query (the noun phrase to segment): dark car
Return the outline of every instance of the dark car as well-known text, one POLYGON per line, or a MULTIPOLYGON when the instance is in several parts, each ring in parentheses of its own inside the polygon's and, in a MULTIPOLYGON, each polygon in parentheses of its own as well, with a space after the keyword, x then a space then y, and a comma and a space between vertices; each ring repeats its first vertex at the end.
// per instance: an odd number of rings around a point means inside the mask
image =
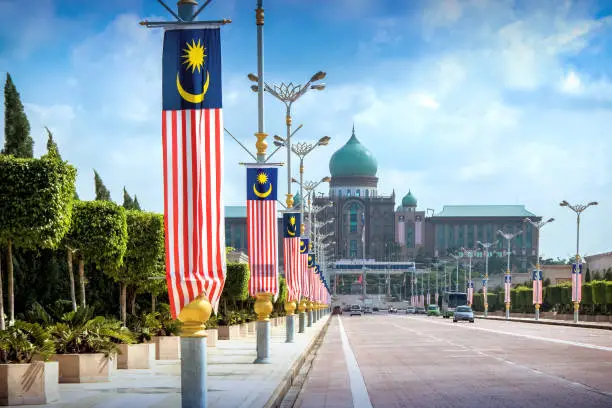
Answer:
POLYGON ((342 308, 339 306, 335 306, 333 309, 333 314, 338 315, 342 315, 342 308))
POLYGON ((363 310, 364 314, 370 314, 372 313, 372 309, 368 306, 365 306, 363 310))
POLYGON ((374 307, 372 308, 373 312, 379 312, 379 308, 378 307, 374 307))

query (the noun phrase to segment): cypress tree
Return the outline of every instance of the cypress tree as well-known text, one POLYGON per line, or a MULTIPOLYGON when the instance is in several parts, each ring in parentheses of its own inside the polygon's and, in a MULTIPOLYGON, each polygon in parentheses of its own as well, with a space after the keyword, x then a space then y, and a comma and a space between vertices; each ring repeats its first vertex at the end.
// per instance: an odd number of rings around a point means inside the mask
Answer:
POLYGON ((21 158, 33 158, 33 140, 30 135, 30 125, 25 113, 19 94, 12 80, 11 76, 7 72, 7 77, 4 89, 5 103, 5 144, 1 154, 12 155, 21 158))
POLYGON ((54 157, 60 160, 62 160, 61 156, 59 152, 58 147, 54 140, 51 132, 46 126, 45 128, 47 131, 48 135, 47 148, 47 152, 50 157, 54 157))
POLYGON ((124 186, 123 193, 123 207, 128 210, 130 209, 134 209, 134 202, 132 198, 130 196, 125 187, 124 186))
POLYGON ((591 282, 591 275, 590 270, 591 269, 587 268, 585 276, 585 282, 591 282))
POLYGON ((95 169, 94 170, 95 192, 95 200, 102 201, 112 201, 109 190, 106 188, 101 178, 95 169))
POLYGON ((76 189, 73 197, 73 198, 75 201, 79 201, 80 199, 77 192, 76 193, 76 189))
POLYGON ((140 212, 141 208, 136 195, 134 196, 133 205, 133 209, 138 210, 139 210, 140 212))

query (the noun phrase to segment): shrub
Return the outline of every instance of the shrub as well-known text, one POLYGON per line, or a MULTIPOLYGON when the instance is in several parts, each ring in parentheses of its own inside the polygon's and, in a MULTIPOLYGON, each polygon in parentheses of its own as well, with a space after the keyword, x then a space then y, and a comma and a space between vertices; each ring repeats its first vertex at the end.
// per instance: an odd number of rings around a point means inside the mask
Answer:
POLYGON ((20 321, 16 321, 14 325, 5 330, 0 332, 0 362, 4 364, 10 363, 25 364, 31 363, 32 359, 36 356, 40 357, 45 361, 55 353, 55 345, 48 330, 47 330, 37 323, 31 323, 20 321))

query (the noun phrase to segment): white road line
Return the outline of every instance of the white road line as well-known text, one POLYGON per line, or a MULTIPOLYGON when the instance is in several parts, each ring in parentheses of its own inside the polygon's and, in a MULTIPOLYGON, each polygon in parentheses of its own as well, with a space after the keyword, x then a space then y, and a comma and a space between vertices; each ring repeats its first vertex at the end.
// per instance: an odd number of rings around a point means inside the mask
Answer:
MULTIPOLYGON (((494 333, 501 334, 509 335, 531 339, 555 343, 559 344, 570 345, 578 347, 593 349, 604 351, 612 351, 612 347, 601 346, 585 343, 578 342, 544 337, 526 334, 516 333, 478 327, 461 325, 462 324, 458 324, 451 327, 460 327, 464 329, 473 330, 477 330, 494 333)), ((428 323, 442 325, 450 327, 450 324, 438 322, 422 320, 428 323)))
POLYGON ((372 408, 372 406, 367 390, 364 379, 360 370, 356 359, 351 347, 342 323, 342 318, 338 319, 343 351, 347 366, 354 408, 372 408))

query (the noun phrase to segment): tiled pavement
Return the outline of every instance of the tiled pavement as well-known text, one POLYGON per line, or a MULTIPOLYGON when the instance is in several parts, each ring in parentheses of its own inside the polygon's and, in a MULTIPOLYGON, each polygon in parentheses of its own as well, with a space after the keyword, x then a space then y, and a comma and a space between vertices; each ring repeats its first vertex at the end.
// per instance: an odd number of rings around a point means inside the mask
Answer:
MULTIPOLYGON (((219 340, 216 347, 208 349, 208 408, 264 407, 277 388, 306 348, 313 342, 324 326, 328 316, 324 316, 302 334, 295 332, 295 343, 285 343, 285 325, 271 328, 271 364, 252 364, 256 356, 255 335, 228 341, 219 340)), ((21 407, 33 408, 37 407, 88 408, 169 408, 180 407, 180 362, 176 361, 156 362, 152 369, 142 370, 113 370, 111 381, 107 383, 83 384, 60 384, 60 401, 53 404, 21 407)))
POLYGON ((317 354, 301 392, 295 404, 295 408, 353 408, 349 378, 342 346, 338 321, 337 317, 333 317, 324 338, 323 343, 318 349, 317 354))

